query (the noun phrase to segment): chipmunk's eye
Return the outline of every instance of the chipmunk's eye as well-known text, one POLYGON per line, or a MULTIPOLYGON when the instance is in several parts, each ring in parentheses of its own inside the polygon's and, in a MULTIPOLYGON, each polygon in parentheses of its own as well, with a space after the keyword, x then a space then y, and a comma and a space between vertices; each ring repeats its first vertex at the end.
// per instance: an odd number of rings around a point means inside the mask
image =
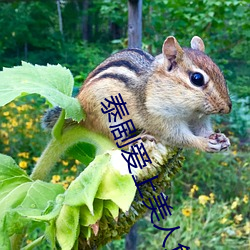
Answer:
POLYGON ((204 78, 202 74, 198 72, 194 72, 196 73, 191 73, 190 78, 191 82, 196 86, 200 87, 204 85, 204 78))

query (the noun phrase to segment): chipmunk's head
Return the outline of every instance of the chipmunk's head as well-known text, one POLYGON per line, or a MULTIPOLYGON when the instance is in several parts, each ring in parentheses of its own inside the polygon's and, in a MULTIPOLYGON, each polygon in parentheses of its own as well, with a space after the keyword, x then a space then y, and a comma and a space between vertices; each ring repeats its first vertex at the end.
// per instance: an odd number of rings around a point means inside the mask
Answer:
POLYGON ((165 77, 172 80, 170 89, 176 88, 174 84, 178 85, 175 91, 178 99, 181 92, 183 96, 183 100, 181 100, 184 104, 192 106, 193 110, 199 112, 206 114, 224 113, 225 114, 230 112, 232 106, 227 87, 224 77, 217 65, 204 53, 205 47, 201 38, 196 36, 191 39, 191 48, 181 48, 175 37, 171 36, 165 40, 162 49, 162 54, 160 58, 161 69, 160 70, 163 78, 165 77))

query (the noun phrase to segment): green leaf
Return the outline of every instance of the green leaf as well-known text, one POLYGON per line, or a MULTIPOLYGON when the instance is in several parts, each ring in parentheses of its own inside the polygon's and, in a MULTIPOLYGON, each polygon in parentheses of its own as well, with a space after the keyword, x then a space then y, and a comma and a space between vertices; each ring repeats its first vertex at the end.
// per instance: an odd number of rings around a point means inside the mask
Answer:
POLYGON ((0 249, 3 250, 9 250, 11 249, 10 245, 10 241, 7 233, 4 231, 3 230, 1 227, 1 224, 0 226, 0 249))
MULTIPOLYGON (((65 190, 59 185, 55 185, 51 183, 44 183, 40 181, 25 183, 17 187, 8 195, 3 199, 1 201, 3 204, 0 214, 0 222, 4 231, 8 232, 8 236, 12 235, 21 231, 24 226, 30 222, 30 220, 38 220, 42 221, 46 219, 44 218, 40 219, 40 218, 44 210, 46 210, 47 205, 50 201, 55 199, 58 193, 61 193, 65 190)), ((61 207, 59 204, 49 215, 48 214, 46 220, 55 219, 58 214, 59 214, 61 207)))
POLYGON ((109 167, 103 178, 96 195, 96 198, 102 199, 111 200, 119 206, 124 212, 128 211, 131 204, 134 198, 136 190, 136 187, 134 182, 130 174, 123 175, 117 170, 112 167, 109 167))
POLYGON ((96 157, 94 161, 72 182, 67 190, 66 189, 64 203, 71 206, 81 206, 86 204, 93 215, 93 203, 96 193, 106 171, 110 164, 110 155, 107 153, 96 157))
POLYGON ((43 211, 42 215, 27 215, 29 218, 38 221, 44 221, 49 222, 53 220, 58 216, 63 205, 62 203, 57 203, 51 202, 45 210, 46 211, 43 211))
POLYGON ((51 221, 46 227, 45 234, 46 239, 50 242, 51 246, 51 249, 57 249, 55 248, 56 242, 56 230, 55 221, 51 221))
POLYGON ((74 207, 66 205, 64 205, 61 210, 59 216, 56 221, 56 237, 62 249, 67 250, 71 250, 73 247, 78 236, 79 232, 79 220, 80 208, 78 207, 74 207))
POLYGON ((1 202, 0 219, 0 223, 2 221, 7 210, 14 208, 15 208, 21 204, 25 197, 28 191, 32 184, 32 182, 27 182, 29 183, 24 183, 20 185, 15 188, 3 198, 1 199, 0 204, 1 202))
POLYGON ((92 214, 86 205, 82 206, 81 205, 80 212, 80 225, 83 226, 87 226, 95 224, 102 216, 103 210, 103 200, 95 199, 93 203, 93 206, 94 214, 92 214))
POLYGON ((22 208, 26 209, 27 213, 29 209, 35 209, 41 212, 47 207, 47 203, 51 200, 55 200, 56 196, 64 192, 64 188, 60 185, 56 184, 43 182, 39 180, 33 182, 28 191, 26 196, 23 201, 20 205, 20 208, 22 208))
POLYGON ((79 122, 84 116, 81 105, 76 98, 71 97, 73 89, 74 80, 70 71, 64 67, 60 65, 51 65, 43 66, 35 65, 35 66, 25 62, 22 62, 22 66, 17 66, 13 68, 4 68, 2 72, 0 72, 0 106, 5 105, 19 96, 36 93, 44 97, 54 106, 59 106, 65 110, 66 114, 66 118, 71 118, 79 122))
POLYGON ((23 183, 27 182, 31 182, 30 178, 29 178, 25 176, 16 176, 18 177, 14 177, 10 178, 0 181, 0 202, 2 198, 3 198, 14 189, 18 186, 22 184, 23 183))
POLYGON ((76 159, 85 164, 86 165, 87 165, 91 162, 92 162, 95 157, 96 152, 96 148, 91 144, 83 142, 78 142, 80 143, 75 144, 68 149, 66 153, 67 154, 75 159, 76 159))
POLYGON ((4 155, 0 155, 1 162, 0 167, 0 202, 1 206, 0 215, 0 230, 1 240, 4 239, 1 243, 0 249, 4 249, 9 246, 9 237, 15 233, 22 233, 22 229, 30 223, 33 216, 41 216, 44 211, 51 214, 50 215, 49 219, 55 219, 59 213, 62 205, 61 206, 63 200, 56 197, 65 191, 61 185, 46 183, 39 180, 32 182, 30 178, 26 174, 26 173, 19 168, 12 158, 4 155), (26 216, 32 217, 30 219, 26 216))
POLYGON ((118 217, 119 213, 119 208, 115 203, 110 200, 104 200, 104 205, 103 203, 104 208, 106 208, 111 214, 114 219, 116 219, 118 217))
POLYGON ((84 237, 84 238, 89 239, 91 237, 92 231, 91 227, 85 227, 81 226, 80 229, 81 235, 85 236, 84 237))
MULTIPOLYGON (((0 154, 0 181, 3 180, 14 177, 21 176, 25 176, 28 178, 27 174, 21 169, 11 157, 6 155, 0 154)), ((2 191, 1 188, 0 190, 2 191)))
POLYGON ((110 151, 102 155, 97 156, 90 164, 71 184, 68 189, 65 193, 65 199, 64 203, 71 206, 82 206, 86 204, 92 214, 93 214, 93 204, 94 198, 98 198, 104 200, 111 200, 117 205, 124 211, 128 210, 134 198, 135 193, 136 189, 134 182, 130 174, 122 174, 112 165, 115 159, 116 164, 120 164, 118 160, 124 160, 117 150, 113 151, 110 151), (114 158, 111 162, 111 157, 112 155, 114 158), (117 154, 120 156, 117 158, 117 154))

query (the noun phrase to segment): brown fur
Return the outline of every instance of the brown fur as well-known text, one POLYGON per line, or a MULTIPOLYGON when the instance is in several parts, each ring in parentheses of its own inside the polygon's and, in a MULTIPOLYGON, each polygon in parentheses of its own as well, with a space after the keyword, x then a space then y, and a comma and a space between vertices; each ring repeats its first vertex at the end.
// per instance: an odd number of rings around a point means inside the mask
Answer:
POLYGON ((104 115, 101 111, 101 103, 106 98, 120 94, 127 103, 127 107, 130 113, 129 117, 125 117, 121 122, 132 119, 137 129, 140 129, 155 137, 159 141, 165 144, 182 147, 195 147, 209 152, 220 151, 223 147, 222 142, 216 142, 212 141, 208 138, 213 132, 209 120, 208 115, 212 113, 226 113, 230 112, 231 104, 224 77, 215 63, 206 55, 202 52, 205 48, 202 40, 198 36, 192 39, 191 46, 197 49, 182 49, 174 37, 168 37, 163 44, 163 53, 155 58, 145 52, 135 49, 129 50, 125 50, 113 55, 98 66, 87 78, 78 96, 78 98, 87 115, 87 118, 84 124, 88 128, 106 135, 112 139, 109 126, 107 115, 104 115), (209 80, 201 87, 194 86, 190 81, 189 73, 195 70, 200 70, 206 74, 205 78, 209 80))

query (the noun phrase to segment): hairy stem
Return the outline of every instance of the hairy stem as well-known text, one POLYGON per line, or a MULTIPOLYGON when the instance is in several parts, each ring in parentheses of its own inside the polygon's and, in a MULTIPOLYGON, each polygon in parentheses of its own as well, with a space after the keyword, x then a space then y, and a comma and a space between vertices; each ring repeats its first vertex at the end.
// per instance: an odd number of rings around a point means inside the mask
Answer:
POLYGON ((83 142, 93 144, 96 148, 96 155, 103 154, 106 150, 110 150, 116 148, 116 147, 110 140, 106 138, 101 135, 91 131, 81 126, 75 126, 70 127, 64 130, 60 138, 52 138, 44 151, 38 161, 30 177, 34 180, 40 179, 41 180, 46 180, 46 179, 58 160, 59 160, 62 154, 71 146, 79 142, 83 142))

